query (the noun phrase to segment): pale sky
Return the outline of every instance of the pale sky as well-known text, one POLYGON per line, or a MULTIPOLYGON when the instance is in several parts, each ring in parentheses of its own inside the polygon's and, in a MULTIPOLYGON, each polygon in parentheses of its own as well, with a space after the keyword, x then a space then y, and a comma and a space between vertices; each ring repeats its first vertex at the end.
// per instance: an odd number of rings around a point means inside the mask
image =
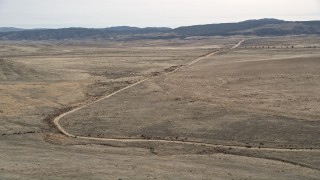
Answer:
POLYGON ((249 19, 272 18, 287 20, 320 20, 320 0, 0 0, 0 27, 40 28, 82 27, 88 27, 101 28, 122 25, 144 27, 174 27, 190 25, 229 22, 236 22, 249 19))

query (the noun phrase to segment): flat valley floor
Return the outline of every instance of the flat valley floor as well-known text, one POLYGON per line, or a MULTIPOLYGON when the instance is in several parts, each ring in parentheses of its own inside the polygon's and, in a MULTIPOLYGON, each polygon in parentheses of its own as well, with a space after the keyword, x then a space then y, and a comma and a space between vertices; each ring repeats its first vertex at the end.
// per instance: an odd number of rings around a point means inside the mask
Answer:
POLYGON ((320 179, 320 36, 296 36, 290 37, 199 37, 185 39, 161 40, 139 40, 124 42, 86 41, 0 42, 0 179, 320 179))

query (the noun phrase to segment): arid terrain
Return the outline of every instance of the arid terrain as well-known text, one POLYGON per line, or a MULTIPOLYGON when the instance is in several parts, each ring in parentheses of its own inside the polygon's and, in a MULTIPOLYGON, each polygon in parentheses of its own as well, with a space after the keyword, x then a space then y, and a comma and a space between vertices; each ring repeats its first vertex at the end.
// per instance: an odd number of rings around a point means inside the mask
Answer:
POLYGON ((255 37, 233 36, 231 37, 195 37, 183 39, 115 41, 75 41, 0 41, 0 179, 320 179, 320 36, 255 37))

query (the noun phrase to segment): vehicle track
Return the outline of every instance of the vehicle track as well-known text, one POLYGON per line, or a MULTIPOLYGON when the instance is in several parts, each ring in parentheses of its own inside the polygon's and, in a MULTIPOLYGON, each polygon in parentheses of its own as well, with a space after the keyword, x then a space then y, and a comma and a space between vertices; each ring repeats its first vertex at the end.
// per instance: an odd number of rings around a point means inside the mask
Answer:
MULTIPOLYGON (((149 139, 134 139, 130 138, 126 139, 108 138, 100 138, 92 137, 78 136, 67 132, 59 123, 62 118, 66 116, 82 109, 88 106, 109 98, 126 90, 142 83, 155 77, 148 77, 117 91, 112 93, 97 100, 81 106, 66 112, 54 118, 53 122, 54 124, 60 132, 69 137, 87 140, 105 141, 114 142, 149 142, 170 143, 181 144, 202 146, 220 148, 230 148, 242 150, 245 149, 265 151, 289 152, 320 152, 320 149, 292 149, 294 148, 286 149, 274 148, 254 147, 250 147, 237 146, 219 145, 200 142, 184 141, 173 140, 149 139)), ((221 50, 213 52, 198 58, 196 60, 192 61, 185 65, 177 68, 172 71, 159 75, 162 76, 167 75, 175 72, 181 69, 192 65, 196 63, 201 60, 221 52, 221 50)), ((241 40, 241 41, 231 48, 230 50, 234 49, 240 46, 245 40, 241 40)), ((158 77, 160 76, 155 76, 158 77)))

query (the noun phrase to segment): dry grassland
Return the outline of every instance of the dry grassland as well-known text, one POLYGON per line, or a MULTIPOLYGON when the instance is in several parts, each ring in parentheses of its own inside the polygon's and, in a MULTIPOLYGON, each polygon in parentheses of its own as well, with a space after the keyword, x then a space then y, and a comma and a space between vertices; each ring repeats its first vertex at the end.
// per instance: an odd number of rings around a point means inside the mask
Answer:
POLYGON ((182 40, 152 40, 121 42, 0 42, 0 160, 0 179, 106 179, 207 179, 318 179, 320 175, 320 120, 320 48, 304 48, 308 46, 320 46, 320 37, 305 37, 247 38, 241 46, 232 50, 228 50, 244 37, 214 38, 198 37, 182 40), (53 118, 59 114, 70 109, 93 101, 148 77, 152 78, 118 94, 63 117, 59 123, 69 133, 79 136, 105 138, 166 140, 174 142, 127 142, 88 140, 67 137, 59 133, 52 123, 53 118), (221 52, 170 74, 165 73, 216 50, 221 52), (177 144, 173 141, 202 142, 218 146, 214 147, 187 144, 177 144))

